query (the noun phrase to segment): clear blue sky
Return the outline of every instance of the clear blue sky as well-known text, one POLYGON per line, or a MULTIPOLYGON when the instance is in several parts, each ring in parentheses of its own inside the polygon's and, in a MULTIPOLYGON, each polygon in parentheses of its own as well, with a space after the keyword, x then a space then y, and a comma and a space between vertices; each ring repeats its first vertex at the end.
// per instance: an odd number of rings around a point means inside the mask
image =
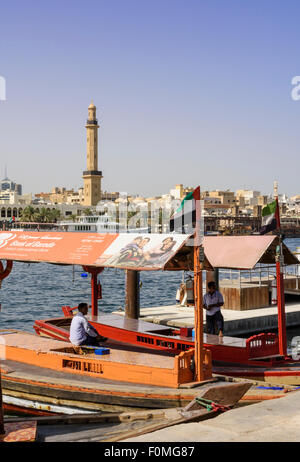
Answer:
POLYGON ((84 126, 90 101, 94 101, 101 127, 99 146, 100 168, 104 174, 103 189, 148 195, 165 193, 177 183, 194 186, 200 184, 202 189, 229 189, 252 188, 270 194, 274 178, 279 181, 279 191, 291 194, 300 193, 299 175, 300 125, 300 102, 291 99, 291 77, 300 74, 300 4, 298 0, 150 0, 63 0, 11 0, 0 5, 0 75, 6 78, 8 100, 0 102, 0 172, 2 178, 6 163, 9 178, 23 184, 25 192, 47 191, 54 186, 78 187, 82 185, 82 172, 86 167, 86 135, 84 126))

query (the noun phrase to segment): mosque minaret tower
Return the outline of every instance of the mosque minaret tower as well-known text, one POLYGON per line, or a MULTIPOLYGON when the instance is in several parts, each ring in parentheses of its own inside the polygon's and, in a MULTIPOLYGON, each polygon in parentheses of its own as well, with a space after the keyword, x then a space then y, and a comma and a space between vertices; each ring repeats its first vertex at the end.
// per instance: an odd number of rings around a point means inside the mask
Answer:
POLYGON ((99 127, 96 115, 96 107, 92 102, 88 108, 88 117, 86 126, 87 132, 87 170, 83 172, 84 186, 84 205, 91 206, 96 206, 101 199, 101 186, 102 172, 98 170, 98 131, 99 127))

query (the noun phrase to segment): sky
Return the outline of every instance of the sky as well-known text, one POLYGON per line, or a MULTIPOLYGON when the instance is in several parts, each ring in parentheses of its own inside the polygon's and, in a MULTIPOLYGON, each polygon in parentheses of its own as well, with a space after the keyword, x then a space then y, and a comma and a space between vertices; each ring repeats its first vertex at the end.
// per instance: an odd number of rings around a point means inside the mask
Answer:
POLYGON ((82 173, 86 168, 86 129, 87 109, 92 99, 96 106, 99 125, 99 169, 103 171, 102 189, 150 196, 166 193, 178 183, 205 189, 254 189, 266 194, 272 193, 273 181, 278 180, 280 193, 299 194, 300 100, 292 99, 292 78, 300 75, 300 4, 298 0, 90 0, 86 2, 75 0, 11 0, 0 4, 0 74, 6 81, 6 99, 0 101, 0 176, 4 178, 5 164, 9 178, 23 185, 24 192, 45 192, 58 185, 76 189, 83 185, 82 173))

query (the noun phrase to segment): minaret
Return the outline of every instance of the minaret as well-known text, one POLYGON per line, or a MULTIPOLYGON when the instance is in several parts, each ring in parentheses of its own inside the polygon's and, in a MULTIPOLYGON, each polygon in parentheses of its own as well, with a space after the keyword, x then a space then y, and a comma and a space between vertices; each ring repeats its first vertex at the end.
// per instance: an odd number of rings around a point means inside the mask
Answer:
POLYGON ((101 186, 102 172, 98 170, 98 131, 99 127, 98 122, 96 116, 96 107, 92 102, 88 108, 88 117, 86 126, 87 132, 87 170, 83 172, 84 186, 84 205, 91 206, 96 206, 101 199, 101 186))
POLYGON ((276 179, 273 184, 273 196, 274 198, 278 197, 278 182, 276 179))

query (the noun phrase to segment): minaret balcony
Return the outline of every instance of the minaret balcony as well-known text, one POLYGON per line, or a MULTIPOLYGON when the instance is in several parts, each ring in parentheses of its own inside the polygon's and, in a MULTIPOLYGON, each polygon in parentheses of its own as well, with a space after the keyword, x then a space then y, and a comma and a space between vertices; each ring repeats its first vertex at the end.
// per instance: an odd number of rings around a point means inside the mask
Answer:
POLYGON ((96 119, 93 120, 87 119, 87 125, 98 125, 98 120, 96 119))
POLYGON ((83 172, 83 176, 101 176, 102 178, 102 171, 88 170, 90 171, 85 171, 83 172))

